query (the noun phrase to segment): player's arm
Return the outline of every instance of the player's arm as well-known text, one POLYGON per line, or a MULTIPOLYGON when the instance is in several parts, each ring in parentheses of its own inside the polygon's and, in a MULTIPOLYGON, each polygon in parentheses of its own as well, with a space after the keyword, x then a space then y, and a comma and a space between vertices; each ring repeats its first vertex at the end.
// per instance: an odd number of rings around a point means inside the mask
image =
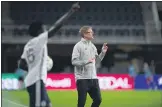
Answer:
POLYGON ((80 60, 80 47, 77 45, 75 45, 73 49, 72 55, 72 59, 71 62, 72 60, 72 65, 81 67, 82 66, 86 65, 92 62, 92 60, 87 60, 89 59, 85 60, 80 60))
POLYGON ((54 35, 63 25, 69 18, 70 16, 80 8, 79 3, 78 1, 77 3, 73 4, 70 10, 66 13, 57 21, 55 23, 48 31, 48 37, 50 37, 54 35))
POLYGON ((63 25, 67 20, 74 12, 80 8, 78 1, 77 3, 73 4, 70 10, 66 13, 57 21, 55 23, 49 30, 45 32, 40 34, 35 40, 35 49, 39 50, 38 51, 42 49, 43 49, 45 43, 46 45, 48 41, 48 38, 54 36, 54 35, 63 25))
POLYGON ((100 63, 103 59, 105 55, 105 54, 106 53, 102 52, 98 55, 97 51, 96 49, 96 54, 95 55, 96 59, 96 63, 100 63))
POLYGON ((101 54, 100 52, 99 56, 96 48, 94 45, 95 49, 95 54, 96 60, 96 64, 100 63, 103 59, 104 58, 108 48, 106 45, 108 44, 106 43, 104 43, 102 49, 101 54))
POLYGON ((18 62, 18 68, 22 69, 26 71, 28 71, 28 67, 26 59, 27 55, 26 50, 24 47, 23 54, 21 56, 20 60, 18 62))
POLYGON ((128 72, 131 77, 133 77, 132 70, 132 68, 130 67, 128 67, 128 72))
POLYGON ((26 71, 28 71, 28 68, 26 60, 21 58, 18 62, 18 68, 22 69, 26 71))

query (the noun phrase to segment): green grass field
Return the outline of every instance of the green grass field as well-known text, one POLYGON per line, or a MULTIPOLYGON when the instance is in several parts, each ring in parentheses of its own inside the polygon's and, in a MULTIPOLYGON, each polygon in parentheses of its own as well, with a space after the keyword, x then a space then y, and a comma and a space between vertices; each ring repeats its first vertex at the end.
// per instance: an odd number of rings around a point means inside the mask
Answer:
MULTIPOLYGON (((100 107, 162 107, 162 91, 102 91, 102 103, 100 107)), ((48 94, 50 97, 53 107, 77 107, 77 92, 75 91, 48 91, 48 94)), ((2 107, 23 107, 28 106, 28 95, 26 91, 2 91, 2 107), (26 106, 21 106, 24 105, 26 106), (23 105, 20 105, 21 104, 23 105)), ((87 99, 86 106, 84 107, 90 107, 92 101, 89 96, 90 95, 87 95, 87 99)))

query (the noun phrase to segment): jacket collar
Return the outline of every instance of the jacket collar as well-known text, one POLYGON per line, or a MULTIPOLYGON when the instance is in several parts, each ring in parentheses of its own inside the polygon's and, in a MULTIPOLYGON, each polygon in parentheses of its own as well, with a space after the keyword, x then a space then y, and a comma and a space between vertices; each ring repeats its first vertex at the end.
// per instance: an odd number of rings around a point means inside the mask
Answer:
POLYGON ((87 40, 83 38, 81 38, 81 41, 88 44, 92 42, 89 40, 87 40))

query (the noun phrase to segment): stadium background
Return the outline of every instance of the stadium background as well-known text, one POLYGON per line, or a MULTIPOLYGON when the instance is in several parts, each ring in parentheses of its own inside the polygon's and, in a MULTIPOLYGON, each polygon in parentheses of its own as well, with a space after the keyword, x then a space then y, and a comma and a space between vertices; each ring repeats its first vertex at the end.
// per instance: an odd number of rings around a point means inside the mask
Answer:
MULTIPOLYGON (((120 2, 101 2, 97 1, 93 2, 80 2, 81 9, 71 17, 64 27, 59 30, 55 37, 49 38, 48 50, 49 56, 51 56, 54 62, 54 65, 49 75, 49 88, 49 95, 54 106, 59 107, 76 107, 77 95, 73 78, 73 67, 71 64, 71 55, 74 44, 79 41, 81 37, 78 34, 79 28, 84 25, 88 25, 92 26, 95 33, 95 38, 94 42, 99 52, 104 42, 108 42, 109 49, 103 61, 98 67, 98 73, 100 78, 100 85, 103 91, 102 92, 103 101, 100 107, 108 107, 106 106, 117 107, 121 106, 130 107, 162 107, 162 56, 162 35, 161 31, 162 11, 162 2, 153 2, 149 1, 145 2, 134 1, 120 2), (153 69, 155 80, 158 86, 158 90, 149 90, 146 84, 146 81, 143 74, 142 67, 144 62, 149 63, 153 69), (138 73, 137 80, 133 80, 129 77, 128 72, 129 63, 132 59, 139 69, 138 73), (114 76, 115 80, 109 79, 114 76), (112 84, 117 86, 113 88, 112 84), (55 80, 55 82, 50 82, 55 80)), ((23 107, 28 105, 28 97, 25 89, 20 89, 18 78, 15 72, 17 68, 17 62, 23 50, 24 45, 30 38, 27 32, 28 25, 34 20, 41 20, 48 26, 52 24, 69 9, 73 2, 62 2, 58 1, 54 2, 12 2, 5 1, 1 2, 1 10, 2 18, 1 22, 2 48, 1 46, 2 62, 2 104, 3 107, 23 107)), ((91 102, 89 95, 86 107, 90 106, 91 102)))

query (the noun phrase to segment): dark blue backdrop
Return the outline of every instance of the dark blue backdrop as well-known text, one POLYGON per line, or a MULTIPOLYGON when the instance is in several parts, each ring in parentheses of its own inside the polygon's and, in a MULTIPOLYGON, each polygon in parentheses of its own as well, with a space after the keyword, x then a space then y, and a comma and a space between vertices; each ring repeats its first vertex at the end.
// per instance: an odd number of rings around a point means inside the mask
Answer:
MULTIPOLYGON (((135 79, 135 89, 149 89, 148 85, 147 85, 145 76, 143 75, 138 75, 135 79)), ((158 89, 162 90, 162 75, 154 75, 154 82, 155 82, 158 89), (161 81, 161 82, 160 83, 160 81, 161 81)))

